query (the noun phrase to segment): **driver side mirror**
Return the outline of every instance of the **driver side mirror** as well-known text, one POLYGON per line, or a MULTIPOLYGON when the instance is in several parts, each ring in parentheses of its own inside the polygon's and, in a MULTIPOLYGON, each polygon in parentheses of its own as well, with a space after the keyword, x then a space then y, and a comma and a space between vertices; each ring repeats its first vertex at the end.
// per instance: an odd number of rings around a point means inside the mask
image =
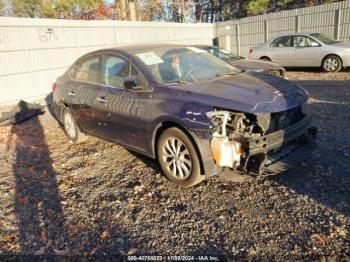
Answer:
POLYGON ((312 42, 311 45, 313 47, 318 47, 321 45, 316 42, 312 42))
POLYGON ((141 88, 143 87, 139 86, 137 76, 130 76, 124 79, 124 86, 126 90, 138 90, 143 89, 141 88))

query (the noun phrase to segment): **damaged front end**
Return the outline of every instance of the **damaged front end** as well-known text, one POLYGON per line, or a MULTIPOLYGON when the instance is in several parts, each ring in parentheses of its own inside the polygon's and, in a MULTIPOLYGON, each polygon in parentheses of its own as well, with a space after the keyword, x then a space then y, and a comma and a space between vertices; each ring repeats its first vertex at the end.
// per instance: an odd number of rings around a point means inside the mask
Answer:
POLYGON ((275 174, 281 172, 282 168, 271 168, 278 162, 287 158, 291 155, 296 154, 296 150, 301 148, 316 136, 316 128, 311 127, 311 117, 306 115, 302 111, 302 107, 300 106, 282 112, 272 113, 258 113, 254 114, 230 111, 217 108, 213 111, 207 113, 208 118, 210 119, 215 128, 211 140, 211 147, 215 163, 220 166, 228 168, 236 173, 263 176, 275 174))

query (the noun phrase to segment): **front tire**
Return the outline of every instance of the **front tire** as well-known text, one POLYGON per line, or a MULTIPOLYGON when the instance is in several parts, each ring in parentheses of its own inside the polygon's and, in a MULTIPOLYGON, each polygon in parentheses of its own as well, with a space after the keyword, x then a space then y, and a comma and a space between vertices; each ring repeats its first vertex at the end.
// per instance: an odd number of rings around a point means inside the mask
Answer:
POLYGON ((334 55, 330 55, 325 58, 324 59, 322 63, 323 70, 327 72, 339 72, 342 67, 342 62, 340 58, 334 55))
POLYGON ((201 182, 205 178, 201 174, 199 157, 192 142, 184 132, 177 128, 173 127, 165 130, 159 138, 157 146, 157 157, 164 175, 171 181, 182 187, 190 187, 201 182))
POLYGON ((85 134, 80 131, 79 128, 76 123, 74 116, 69 108, 65 108, 63 112, 63 118, 62 116, 64 129, 66 133, 70 140, 74 143, 78 143, 86 141, 87 138, 85 134))

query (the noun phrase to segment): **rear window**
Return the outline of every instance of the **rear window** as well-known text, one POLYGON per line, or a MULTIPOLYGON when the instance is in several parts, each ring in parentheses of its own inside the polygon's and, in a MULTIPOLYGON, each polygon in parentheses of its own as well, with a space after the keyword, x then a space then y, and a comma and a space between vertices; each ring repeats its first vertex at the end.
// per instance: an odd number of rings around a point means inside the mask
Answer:
POLYGON ((315 34, 309 34, 313 37, 327 45, 338 43, 340 41, 337 41, 323 34, 317 33, 313 33, 315 34))

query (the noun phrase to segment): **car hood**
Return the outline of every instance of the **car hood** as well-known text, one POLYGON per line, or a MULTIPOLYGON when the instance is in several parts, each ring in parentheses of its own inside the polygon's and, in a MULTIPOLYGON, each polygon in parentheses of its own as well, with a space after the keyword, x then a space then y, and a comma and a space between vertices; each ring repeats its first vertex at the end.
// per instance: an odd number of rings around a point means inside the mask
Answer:
POLYGON ((231 59, 227 61, 230 64, 236 67, 242 71, 251 70, 262 70, 266 72, 266 71, 277 70, 285 70, 280 65, 270 62, 256 60, 250 59, 238 59, 240 60, 235 59, 231 59))
POLYGON ((186 100, 194 101, 216 107, 249 113, 268 113, 284 111, 298 106, 307 101, 308 97, 308 93, 304 89, 297 85, 284 79, 271 76, 266 74, 255 72, 243 73, 231 76, 226 76, 207 82, 198 82, 190 84, 181 84, 168 87, 186 91, 186 96, 184 96, 186 100))
POLYGON ((350 49, 350 43, 346 43, 338 42, 340 43, 336 43, 329 46, 335 47, 338 47, 343 48, 350 49))

